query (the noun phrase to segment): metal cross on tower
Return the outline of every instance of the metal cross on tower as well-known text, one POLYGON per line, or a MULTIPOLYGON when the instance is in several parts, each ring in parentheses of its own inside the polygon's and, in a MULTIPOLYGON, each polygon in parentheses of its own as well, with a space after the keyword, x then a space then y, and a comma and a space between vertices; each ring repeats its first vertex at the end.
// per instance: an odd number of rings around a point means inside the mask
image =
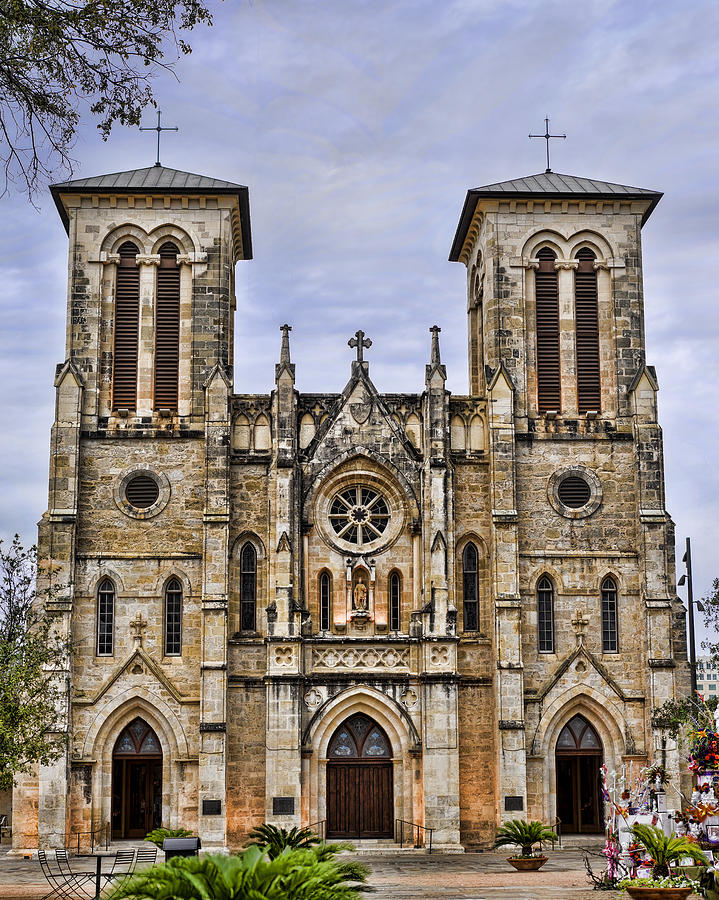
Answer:
POLYGON ((356 348, 357 354, 357 362, 363 362, 363 349, 369 349, 372 344, 372 340, 365 337, 365 333, 361 330, 358 330, 355 334, 355 336, 348 341, 348 346, 352 348, 356 348))
POLYGON ((554 138, 559 139, 566 139, 566 134, 556 135, 549 134, 549 117, 545 116, 545 134, 541 135, 529 134, 529 138, 542 138, 546 140, 546 158, 547 166, 545 172, 547 173, 551 173, 550 162, 550 156, 549 141, 554 138))
POLYGON ((157 110, 157 125, 152 127, 148 126, 138 128, 140 131, 153 130, 157 132, 157 158, 154 166, 160 166, 160 140, 161 132, 166 130, 171 131, 177 131, 179 130, 177 126, 161 126, 161 110, 157 110))

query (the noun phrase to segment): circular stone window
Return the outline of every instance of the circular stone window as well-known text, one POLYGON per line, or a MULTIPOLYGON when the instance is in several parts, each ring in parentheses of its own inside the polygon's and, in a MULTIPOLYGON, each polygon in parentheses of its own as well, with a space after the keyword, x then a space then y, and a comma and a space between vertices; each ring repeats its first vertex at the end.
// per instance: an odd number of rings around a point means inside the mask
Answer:
POLYGON ((164 509, 170 497, 170 487, 168 479, 164 476, 142 467, 133 469, 125 473, 116 485, 115 492, 115 501, 119 508, 127 515, 134 518, 143 519, 150 518, 156 515, 164 509))
POLYGON ((335 496, 330 506, 329 521, 336 535, 351 544, 360 545, 371 542, 381 537, 386 530, 390 517, 390 512, 387 502, 379 492, 369 487, 358 484, 343 490, 335 496))
POLYGON ((592 471, 582 466, 575 466, 557 471, 550 477, 547 491, 549 502, 558 513, 568 518, 583 518, 593 514, 602 502, 602 489, 600 480, 592 471))

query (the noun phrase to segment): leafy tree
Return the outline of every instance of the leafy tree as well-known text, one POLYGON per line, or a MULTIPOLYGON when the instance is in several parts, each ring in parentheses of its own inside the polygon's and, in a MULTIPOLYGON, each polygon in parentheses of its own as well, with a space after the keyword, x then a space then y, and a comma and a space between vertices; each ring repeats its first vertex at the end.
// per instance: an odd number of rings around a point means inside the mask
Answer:
POLYGON ((653 878, 659 878, 669 875, 669 864, 687 857, 702 865, 707 865, 707 858, 697 844, 684 836, 674 835, 666 835, 662 829, 639 823, 635 823, 632 828, 633 837, 644 847, 652 861, 651 872, 653 878))
POLYGON ((192 50, 180 34, 202 23, 210 25, 213 20, 204 0, 2 0, 0 7, 0 161, 5 172, 1 196, 16 182, 31 196, 50 178, 72 174, 73 161, 70 156, 83 106, 99 119, 97 128, 106 141, 113 124, 138 125, 143 108, 154 103, 150 80, 160 71, 171 71, 176 59, 192 50), (168 62, 165 55, 169 50, 176 58, 168 62))
MULTIPOLYGON (((713 580, 711 591, 708 596, 702 598, 702 602, 704 614, 704 624, 711 634, 715 635, 719 634, 719 578, 713 580)), ((708 651, 712 662, 715 666, 719 665, 719 641, 706 640, 702 642, 702 648, 708 651)))
POLYGON ((236 856, 211 855, 203 857, 177 857, 134 875, 122 883, 107 900, 130 898, 134 900, 200 900, 316 900, 358 900, 361 891, 366 890, 367 868, 358 864, 341 863, 332 858, 323 858, 318 848, 297 851, 287 848, 274 859, 270 859, 264 850, 257 846, 252 846, 236 856))
POLYGON ((36 592, 37 551, 35 547, 24 549, 17 534, 8 547, 0 540, 0 791, 12 788, 15 775, 26 772, 37 762, 46 764, 58 758, 64 749, 64 738, 58 734, 61 728, 64 685, 60 676, 66 664, 68 645, 55 631, 52 619, 45 614, 43 600, 54 595, 58 589, 49 589, 45 595, 38 596, 36 592))
POLYGON ((535 820, 528 822, 524 820, 511 820, 503 825, 498 829, 494 848, 516 845, 521 846, 521 857, 531 857, 534 845, 547 841, 553 842, 557 839, 557 834, 542 823, 535 820))

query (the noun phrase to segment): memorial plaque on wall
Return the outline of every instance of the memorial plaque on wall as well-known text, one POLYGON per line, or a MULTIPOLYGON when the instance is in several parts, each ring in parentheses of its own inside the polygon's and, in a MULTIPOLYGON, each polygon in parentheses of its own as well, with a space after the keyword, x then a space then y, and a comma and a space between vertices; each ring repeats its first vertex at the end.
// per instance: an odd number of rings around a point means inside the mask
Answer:
POLYGON ((294 815, 294 797, 273 797, 273 815, 294 815))
POLYGON ((221 801, 212 799, 203 799, 202 809, 203 815, 212 816, 221 815, 221 801))
POLYGON ((505 796, 505 811, 523 811, 523 796, 505 796))

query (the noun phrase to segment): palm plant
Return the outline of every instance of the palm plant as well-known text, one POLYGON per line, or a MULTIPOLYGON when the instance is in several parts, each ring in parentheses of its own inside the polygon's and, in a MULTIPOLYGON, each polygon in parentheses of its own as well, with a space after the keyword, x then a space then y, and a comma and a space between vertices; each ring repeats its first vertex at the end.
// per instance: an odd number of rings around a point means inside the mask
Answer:
POLYGON ((687 857, 700 864, 706 865, 708 861, 704 853, 695 842, 691 841, 686 837, 673 834, 667 836, 662 829, 639 823, 634 823, 632 830, 635 839, 644 847, 651 859, 651 872, 653 879, 669 876, 669 864, 687 857))
POLYGON ((518 845, 521 849, 521 856, 525 858, 533 856, 533 846, 546 841, 554 841, 558 839, 556 833, 539 821, 512 820, 499 827, 494 845, 496 849, 503 846, 518 845))
POLYGON ((334 859, 322 858, 321 848, 302 850, 285 849, 274 859, 269 858, 266 851, 257 846, 252 846, 236 856, 213 855, 202 857, 175 857, 167 862, 137 873, 119 885, 107 900, 223 900, 301 900, 359 900, 360 892, 368 889, 365 884, 368 870, 358 863, 340 863, 334 859))
POLYGON ((192 832, 182 828, 170 829, 161 827, 154 829, 147 834, 144 840, 154 843, 159 849, 163 849, 163 843, 166 838, 181 838, 194 836, 192 832))
POLYGON ((285 848, 296 849, 308 849, 320 842, 319 836, 309 828, 301 828, 293 827, 290 831, 268 823, 255 827, 249 834, 250 846, 257 846, 267 849, 270 859, 275 859, 285 848))

